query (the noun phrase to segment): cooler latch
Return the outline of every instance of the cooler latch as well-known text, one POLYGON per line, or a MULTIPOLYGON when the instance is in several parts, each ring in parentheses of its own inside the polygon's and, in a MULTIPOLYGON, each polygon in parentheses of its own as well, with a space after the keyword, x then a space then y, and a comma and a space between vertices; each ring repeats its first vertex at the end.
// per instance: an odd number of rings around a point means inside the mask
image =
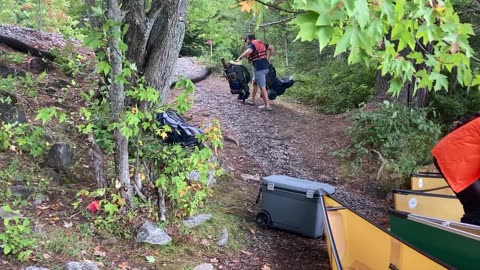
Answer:
POLYGON ((272 191, 274 191, 274 183, 268 183, 267 188, 267 190, 272 191))
POLYGON ((308 190, 307 188, 306 193, 306 197, 309 198, 313 198, 314 194, 314 190, 308 190))

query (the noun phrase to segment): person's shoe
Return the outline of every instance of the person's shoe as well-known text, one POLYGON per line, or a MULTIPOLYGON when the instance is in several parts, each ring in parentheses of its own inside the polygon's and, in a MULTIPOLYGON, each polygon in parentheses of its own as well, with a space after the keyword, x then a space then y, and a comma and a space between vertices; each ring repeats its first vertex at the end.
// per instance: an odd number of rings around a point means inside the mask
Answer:
POLYGON ((268 107, 264 105, 260 106, 258 108, 263 111, 271 111, 272 109, 272 107, 268 106, 268 107))
POLYGON ((254 105, 255 103, 251 100, 246 100, 245 103, 250 105, 254 105))

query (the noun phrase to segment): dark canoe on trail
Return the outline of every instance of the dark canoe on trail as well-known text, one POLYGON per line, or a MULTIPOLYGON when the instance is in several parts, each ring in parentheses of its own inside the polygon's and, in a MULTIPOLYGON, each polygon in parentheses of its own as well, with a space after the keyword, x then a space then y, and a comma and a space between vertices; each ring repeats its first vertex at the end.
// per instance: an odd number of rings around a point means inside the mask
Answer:
POLYGON ((480 269, 480 226, 476 226, 468 224, 427 217, 390 209, 389 212, 391 231, 401 239, 414 245, 425 252, 436 257, 459 270, 464 270, 480 269))
POLYGON ((452 189, 448 185, 446 181, 441 174, 437 173, 412 173, 411 176, 411 189, 413 190, 420 191, 437 194, 455 195, 452 189))
POLYGON ((325 195, 321 197, 321 202, 324 209, 324 233, 327 244, 330 261, 331 269, 336 270, 348 269, 351 270, 378 270, 382 269, 401 270, 420 270, 453 269, 453 268, 426 253, 420 251, 392 235, 389 231, 382 229, 347 207, 334 198, 325 195))
POLYGON ((392 191, 393 195, 393 209, 411 213, 430 217, 454 221, 459 221, 464 214, 463 206, 462 205, 455 195, 447 195, 415 190, 409 190, 395 189, 392 191))

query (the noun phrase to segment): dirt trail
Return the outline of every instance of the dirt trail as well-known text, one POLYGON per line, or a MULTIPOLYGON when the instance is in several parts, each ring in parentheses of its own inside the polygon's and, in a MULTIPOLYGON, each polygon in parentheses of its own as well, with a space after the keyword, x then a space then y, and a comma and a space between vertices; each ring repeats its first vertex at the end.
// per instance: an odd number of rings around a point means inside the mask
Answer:
MULTIPOLYGON (((216 75, 196 84, 195 105, 186 116, 194 123, 202 123, 209 119, 220 119, 224 136, 234 140, 225 140, 224 147, 220 157, 232 170, 238 185, 249 189, 250 196, 238 204, 245 204, 245 216, 254 222, 256 213, 260 210, 255 200, 260 184, 260 177, 275 174, 280 174, 329 183, 337 187, 336 196, 356 210, 374 220, 383 219, 386 212, 386 200, 371 197, 357 190, 353 190, 342 183, 339 168, 339 160, 328 153, 348 144, 344 132, 349 123, 348 115, 323 115, 304 105, 289 102, 279 99, 273 102, 273 110, 269 112, 257 109, 261 101, 255 106, 242 104, 236 100, 236 96, 230 94, 228 84, 225 78, 216 75), (257 180, 242 180, 242 174, 258 175, 257 180)), ((273 269, 330 269, 324 241, 320 239, 309 239, 282 231, 257 229, 256 235, 252 235, 255 244, 251 248, 258 260, 249 263, 244 260, 234 260, 241 261, 230 269, 259 269, 266 263, 273 269)), ((238 258, 245 257, 245 254, 239 254, 238 258)))

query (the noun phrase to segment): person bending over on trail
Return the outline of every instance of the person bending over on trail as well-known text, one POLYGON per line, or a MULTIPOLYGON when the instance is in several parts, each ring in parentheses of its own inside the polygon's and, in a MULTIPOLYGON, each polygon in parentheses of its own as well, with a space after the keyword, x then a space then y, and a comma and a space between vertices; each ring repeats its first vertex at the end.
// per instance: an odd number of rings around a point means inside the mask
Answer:
POLYGON ((248 34, 244 40, 247 45, 247 50, 238 57, 237 61, 241 61, 243 58, 247 57, 249 62, 253 64, 254 70, 254 79, 252 95, 251 104, 254 104, 258 87, 260 87, 261 96, 264 102, 264 105, 260 106, 259 109, 264 110, 271 110, 271 107, 269 103, 268 96, 266 88, 266 76, 269 70, 270 65, 269 60, 275 49, 272 45, 267 44, 259 40, 256 40, 254 34, 248 34))
POLYGON ((451 127, 451 132, 438 142, 431 152, 434 158, 434 164, 446 180, 448 184, 452 189, 463 206, 465 212, 460 222, 478 225, 480 225, 480 111, 472 116, 453 123, 451 127))

